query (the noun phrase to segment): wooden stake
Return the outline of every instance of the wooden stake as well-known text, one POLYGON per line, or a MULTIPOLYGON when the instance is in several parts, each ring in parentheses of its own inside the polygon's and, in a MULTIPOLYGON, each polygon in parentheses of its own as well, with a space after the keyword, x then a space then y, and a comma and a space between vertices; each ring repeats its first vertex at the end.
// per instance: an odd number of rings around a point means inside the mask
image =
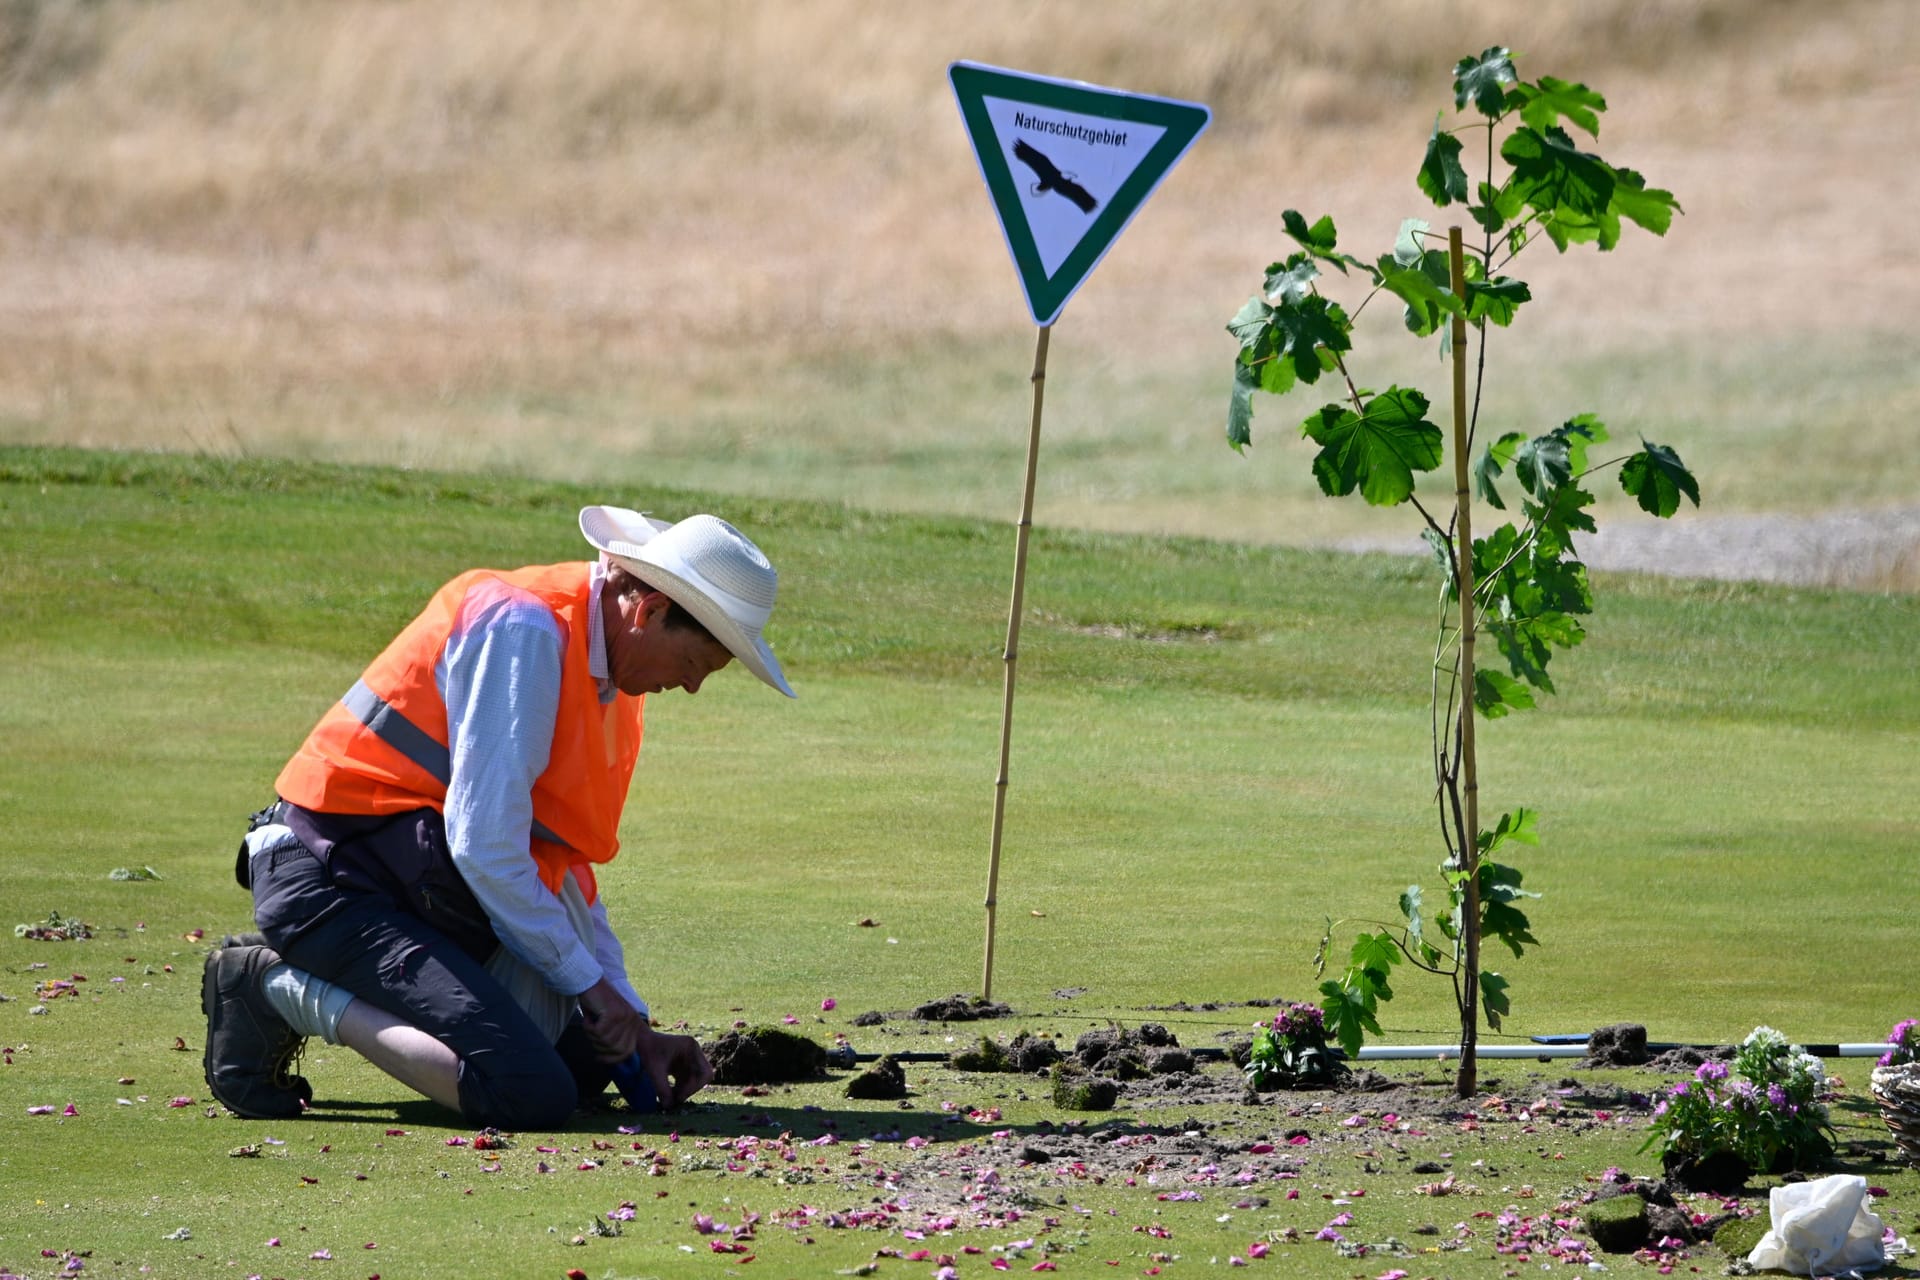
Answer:
MULTIPOLYGON (((1457 574, 1460 608, 1459 691, 1459 765, 1463 782, 1464 831, 1459 860, 1466 874, 1462 927, 1466 987, 1462 998, 1461 1063, 1456 1082, 1457 1096, 1470 1097, 1477 1084, 1477 1030, 1479 991, 1480 909, 1477 881, 1478 861, 1477 773, 1474 736, 1475 630, 1467 425, 1467 323, 1464 314, 1455 314, 1451 320, 1453 392, 1453 452, 1456 486, 1457 574)), ((1466 300, 1462 228, 1456 224, 1449 229, 1449 253, 1452 291, 1457 299, 1466 300)))
POLYGON ((1012 713, 1027 554, 1036 479, 1050 324, 1038 327, 1032 374, 1032 408, 1023 497, 1017 531, 1015 564, 1004 658, 1003 708, 998 773, 996 777, 990 843, 990 855, 985 903, 986 925, 982 999, 991 999, 997 894, 1006 792, 1008 784, 1012 713))

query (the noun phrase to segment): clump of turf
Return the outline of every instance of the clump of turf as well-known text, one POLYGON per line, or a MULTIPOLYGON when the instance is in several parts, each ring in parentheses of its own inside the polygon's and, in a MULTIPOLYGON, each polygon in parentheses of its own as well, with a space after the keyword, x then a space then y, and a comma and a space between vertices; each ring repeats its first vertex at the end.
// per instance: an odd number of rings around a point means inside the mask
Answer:
POLYGON ((1190 1071, 1195 1067, 1192 1052, 1180 1048, 1176 1037, 1164 1026, 1148 1023, 1131 1030, 1116 1026, 1094 1029, 1082 1034, 1074 1045, 1073 1059, 1081 1068, 1111 1076, 1122 1081, 1143 1079, 1149 1076, 1190 1071))
POLYGON ((955 1069, 963 1071, 989 1073, 1008 1073, 1016 1069, 1006 1047, 989 1037, 982 1036, 975 1047, 953 1053, 949 1059, 949 1065, 955 1069))
POLYGON ((1152 1074, 1160 1075, 1190 1073, 1195 1070, 1196 1062, 1194 1055, 1190 1050, 1176 1047, 1153 1050, 1148 1054, 1147 1068, 1152 1074))
POLYGON ((908 1092, 904 1069, 894 1057, 888 1055, 883 1057, 868 1070, 853 1078, 848 1084, 845 1091, 847 1097, 857 1099, 897 1099, 906 1097, 908 1092))
POLYGON ((1582 1209, 1581 1217, 1594 1244, 1602 1251, 1619 1254, 1633 1253, 1646 1243, 1648 1235, 1648 1205, 1640 1195, 1622 1194, 1593 1202, 1582 1209))
POLYGON ((1049 1038, 1021 1031, 1010 1042, 1004 1045, 990 1037, 982 1036, 977 1046, 957 1052, 950 1057, 948 1064, 958 1070, 991 1073, 1040 1073, 1061 1060, 1060 1048, 1049 1038))
POLYGON ((1110 1110, 1119 1096, 1121 1085, 1117 1080, 1090 1074, 1063 1061, 1052 1068, 1052 1098, 1055 1105, 1063 1110, 1080 1111, 1101 1111, 1110 1110))
POLYGON ((1752 1252, 1769 1229, 1769 1218, 1762 1214, 1746 1218, 1733 1218, 1722 1224, 1712 1237, 1713 1244, 1731 1258, 1744 1258, 1752 1252))
POLYGON ((702 1048, 714 1070, 714 1082, 723 1085, 769 1084, 818 1078, 825 1073, 827 1054, 823 1047, 806 1037, 772 1026, 762 1026, 728 1033, 702 1048))

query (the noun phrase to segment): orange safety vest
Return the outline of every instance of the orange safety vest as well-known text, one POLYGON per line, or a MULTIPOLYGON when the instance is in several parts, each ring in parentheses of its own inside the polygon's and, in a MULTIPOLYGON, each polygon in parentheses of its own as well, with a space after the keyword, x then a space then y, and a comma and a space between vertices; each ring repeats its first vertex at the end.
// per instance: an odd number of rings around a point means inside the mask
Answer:
POLYGON ((382 815, 429 807, 443 813, 451 762, 447 713, 434 673, 465 598, 472 589, 497 590, 501 584, 531 593, 553 611, 565 640, 559 704, 548 766, 534 784, 530 849, 543 882, 557 894, 567 872, 573 869, 589 904, 598 896, 591 864, 606 862, 618 853, 618 826, 641 742, 643 698, 622 693, 603 705, 588 666, 590 576, 590 565, 578 562, 508 571, 473 570, 451 580, 373 662, 352 689, 326 713, 275 781, 281 799, 322 814, 382 815))

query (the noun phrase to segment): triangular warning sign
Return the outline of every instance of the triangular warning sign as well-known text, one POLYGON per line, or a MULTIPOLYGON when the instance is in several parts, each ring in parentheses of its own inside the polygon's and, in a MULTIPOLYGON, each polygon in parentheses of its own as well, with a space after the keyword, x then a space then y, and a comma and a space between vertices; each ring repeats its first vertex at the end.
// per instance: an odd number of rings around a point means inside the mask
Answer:
POLYGON ((948 76, 1035 322, 1050 326, 1152 192, 1210 122, 1210 110, 1199 104, 1143 95, 967 62, 952 63, 948 76))

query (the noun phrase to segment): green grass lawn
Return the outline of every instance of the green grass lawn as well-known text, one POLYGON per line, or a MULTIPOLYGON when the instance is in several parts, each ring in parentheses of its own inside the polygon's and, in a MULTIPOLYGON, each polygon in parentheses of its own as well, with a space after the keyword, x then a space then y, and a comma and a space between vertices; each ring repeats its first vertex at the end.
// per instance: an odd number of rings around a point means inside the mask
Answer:
MULTIPOLYGON (((578 557, 577 506, 611 497, 672 517, 715 508, 755 536, 783 573, 772 638, 801 697, 791 704, 729 671, 698 697, 656 700, 619 859, 602 879, 639 988, 661 1018, 709 1030, 790 1015, 878 1050, 850 1016, 980 989, 986 859, 1013 534, 1008 525, 868 514, 841 506, 263 462, 0 448, 0 896, 14 923, 77 915, 99 931, 88 943, 1 939, 0 1265, 38 1277, 64 1265, 40 1250, 94 1249, 85 1274, 235 1275, 714 1274, 738 1261, 682 1251, 686 1216, 747 1189, 762 1212, 809 1201, 806 1184, 631 1173, 603 1151, 597 1173, 573 1168, 599 1131, 560 1136, 553 1178, 526 1175, 526 1149, 484 1178, 456 1123, 335 1049, 309 1054, 318 1096, 357 1106, 282 1128, 204 1118, 197 941, 248 923, 231 858, 245 820, 309 725, 441 581, 463 568, 578 557), (620 1241, 564 1242, 624 1199, 645 1202, 620 1241), (87 976, 34 1016, 36 982, 87 976), (114 882, 111 869, 146 865, 163 880, 114 882), (27 1106, 70 1103, 78 1115, 26 1116, 27 1106), (227 1157, 266 1135, 258 1160, 227 1157)), ((1146 1014, 1146 1006, 1311 994, 1311 953, 1326 920, 1383 917, 1406 882, 1433 877, 1424 659, 1435 588, 1417 563, 1202 542, 1041 530, 1034 536, 1019 673, 993 995, 1056 1030, 1158 1018, 1192 1044, 1253 1021, 1248 1009, 1146 1014)), ((1804 1041, 1876 1039, 1913 1008, 1904 873, 1920 829, 1914 599, 1602 577, 1588 644, 1555 662, 1561 698, 1482 730, 1483 809, 1538 808, 1544 845, 1522 855, 1539 949, 1499 962, 1513 983, 1512 1036, 1641 1021, 1655 1040, 1726 1041, 1765 1021, 1804 1041)), ((1135 1226, 1153 1210, 1181 1216, 1186 1271, 1231 1247, 1218 1205, 1166 1204, 1110 1186, 1088 1192, 1084 1246, 1060 1270, 1152 1265, 1135 1226)), ((1390 1041, 1451 1039, 1447 994, 1403 975, 1383 1018, 1390 1041)), ((760 1274, 814 1274, 862 1264, 885 1239, 846 1232, 815 1247, 767 1246, 760 1274)), ((1604 1128, 1529 1176, 1549 1195, 1630 1156, 1640 1137, 1604 1128)), ((815 1089, 764 1104, 796 1131, 837 1106, 855 1123, 898 1123, 815 1089)), ((978 1100, 979 1081, 952 1072, 926 1081, 918 1106, 978 1100)), ((746 1104, 731 1093, 695 1120, 716 1136, 746 1104)), ((1379 1274, 1381 1266, 1313 1254, 1317 1274, 1379 1274)), ((1920 1202, 1912 1176, 1884 1174, 1903 1206, 1920 1202)), ((1015 1123, 1037 1124, 1046 1107, 1007 1099, 1015 1123)))

